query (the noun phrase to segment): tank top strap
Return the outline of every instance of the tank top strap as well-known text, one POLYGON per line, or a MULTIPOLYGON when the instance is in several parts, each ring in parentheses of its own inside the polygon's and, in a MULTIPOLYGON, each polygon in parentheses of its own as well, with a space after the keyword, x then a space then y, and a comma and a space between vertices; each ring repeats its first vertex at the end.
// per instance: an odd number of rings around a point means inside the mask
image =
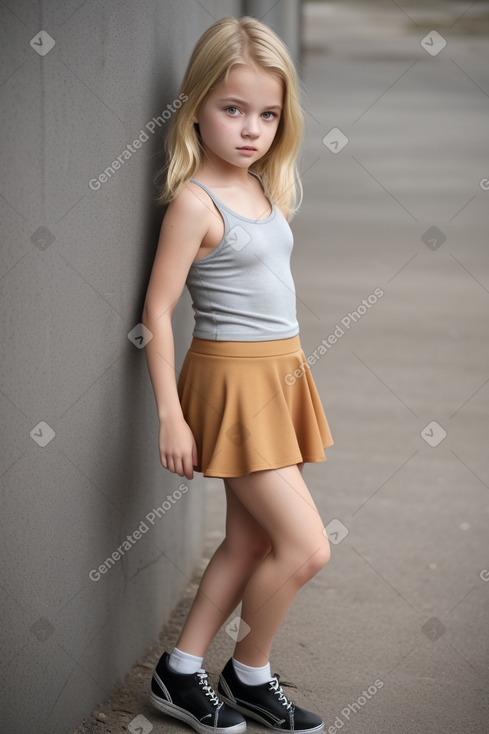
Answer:
POLYGON ((195 184, 202 188, 210 197, 216 206, 223 217, 225 217, 228 213, 228 211, 223 211, 223 207, 225 207, 224 203, 217 197, 215 195, 208 187, 199 181, 195 179, 191 178, 190 181, 195 184))
MULTIPOLYGON (((267 222, 275 216, 275 207, 271 200, 267 197, 266 198, 269 204, 272 213, 267 217, 265 219, 255 220, 240 214, 231 209, 221 200, 203 183, 191 177, 189 181, 201 187, 209 196, 220 213, 225 223, 229 221, 229 226, 232 227, 234 222, 241 223, 245 220, 250 225, 267 222)), ((254 176, 259 182, 264 192, 263 185, 260 178, 254 173, 250 172, 250 175, 254 176)))

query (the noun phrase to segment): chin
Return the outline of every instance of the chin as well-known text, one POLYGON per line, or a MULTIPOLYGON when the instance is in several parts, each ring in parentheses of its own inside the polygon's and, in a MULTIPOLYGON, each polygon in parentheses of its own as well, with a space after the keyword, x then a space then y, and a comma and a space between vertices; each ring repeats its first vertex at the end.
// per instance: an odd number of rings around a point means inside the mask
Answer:
POLYGON ((250 167, 254 161, 252 160, 241 160, 233 162, 233 165, 240 168, 246 169, 250 167))

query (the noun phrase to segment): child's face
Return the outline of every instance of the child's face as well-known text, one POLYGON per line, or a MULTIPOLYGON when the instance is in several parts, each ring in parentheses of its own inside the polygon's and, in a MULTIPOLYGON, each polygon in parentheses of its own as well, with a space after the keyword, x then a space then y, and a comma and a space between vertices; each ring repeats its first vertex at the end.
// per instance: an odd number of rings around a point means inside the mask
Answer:
POLYGON ((278 127, 283 101, 283 82, 278 76, 248 65, 240 64, 232 67, 227 82, 220 85, 209 94, 197 117, 204 150, 208 159, 212 162, 224 162, 239 168, 247 168, 255 161, 261 158, 269 149, 274 139, 278 127))

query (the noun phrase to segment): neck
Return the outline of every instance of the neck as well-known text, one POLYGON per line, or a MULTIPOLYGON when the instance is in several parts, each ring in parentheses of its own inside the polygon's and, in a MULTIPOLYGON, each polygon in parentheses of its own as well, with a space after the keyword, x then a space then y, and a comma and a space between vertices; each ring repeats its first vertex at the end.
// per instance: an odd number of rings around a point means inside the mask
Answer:
POLYGON ((196 178, 201 175, 213 180, 219 181, 220 185, 225 185, 233 186, 234 185, 245 186, 249 183, 250 175, 248 166, 242 167, 235 166, 213 155, 204 149, 204 154, 202 157, 201 162, 195 174, 196 178))

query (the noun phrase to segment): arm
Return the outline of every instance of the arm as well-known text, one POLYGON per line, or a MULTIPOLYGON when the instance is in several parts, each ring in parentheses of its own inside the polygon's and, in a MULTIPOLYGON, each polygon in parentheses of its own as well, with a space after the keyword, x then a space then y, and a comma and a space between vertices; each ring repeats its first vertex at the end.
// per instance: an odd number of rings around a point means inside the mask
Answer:
POLYGON ((159 421, 159 447, 161 464, 167 469, 189 479, 193 479, 193 465, 197 463, 197 448, 189 426, 184 419, 178 396, 174 362, 174 343, 171 320, 175 308, 183 290, 188 271, 209 228, 209 209, 195 192, 187 187, 169 205, 163 220, 155 258, 149 282, 142 314, 142 322, 151 332, 153 336, 145 347, 147 362, 156 402, 159 421))

